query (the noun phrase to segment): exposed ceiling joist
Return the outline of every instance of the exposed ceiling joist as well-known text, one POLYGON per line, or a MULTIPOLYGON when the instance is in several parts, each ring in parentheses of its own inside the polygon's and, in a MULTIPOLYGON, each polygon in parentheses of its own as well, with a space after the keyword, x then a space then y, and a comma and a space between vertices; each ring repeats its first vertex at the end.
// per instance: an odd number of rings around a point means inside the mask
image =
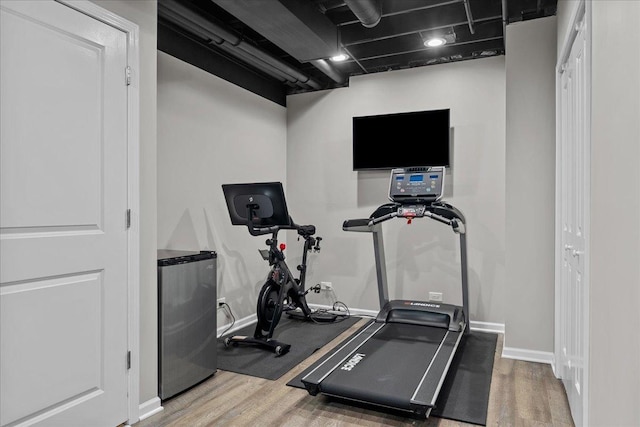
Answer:
POLYGON ((263 75, 281 83, 287 94, 337 87, 348 85, 350 76, 489 57, 505 53, 504 37, 506 26, 512 22, 550 16, 556 13, 557 0, 159 0, 159 11, 161 22, 191 35, 193 40, 232 56, 263 75), (443 47, 426 47, 425 42, 432 37, 441 37, 446 43, 443 47), (328 59, 339 51, 349 54, 345 62, 333 62, 328 59), (172 4, 179 4, 201 19, 178 13, 172 4), (213 30, 219 26, 223 31, 213 30))

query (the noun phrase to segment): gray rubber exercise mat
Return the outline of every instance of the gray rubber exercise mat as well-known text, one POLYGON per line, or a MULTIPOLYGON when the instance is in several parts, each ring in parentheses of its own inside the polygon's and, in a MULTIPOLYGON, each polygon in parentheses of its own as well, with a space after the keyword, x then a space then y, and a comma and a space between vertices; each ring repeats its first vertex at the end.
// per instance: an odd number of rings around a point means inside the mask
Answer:
MULTIPOLYGON (((462 339, 438 398, 435 409, 431 412, 431 416, 450 419, 467 423, 482 425, 486 425, 489 397, 495 350, 497 342, 497 334, 472 331, 462 339)), ((325 360, 324 356, 289 382, 286 385, 299 388, 305 388, 300 379, 325 360)))
MULTIPOLYGON (((290 351, 286 354, 278 357, 273 353, 254 346, 239 345, 226 348, 222 342, 222 338, 218 340, 217 354, 218 362, 218 369, 274 380, 279 378, 298 364, 360 320, 360 317, 353 317, 334 323, 317 323, 282 317, 275 330, 274 339, 291 345, 290 351)), ((230 335, 245 335, 252 336, 256 325, 250 325, 235 332, 230 335)))

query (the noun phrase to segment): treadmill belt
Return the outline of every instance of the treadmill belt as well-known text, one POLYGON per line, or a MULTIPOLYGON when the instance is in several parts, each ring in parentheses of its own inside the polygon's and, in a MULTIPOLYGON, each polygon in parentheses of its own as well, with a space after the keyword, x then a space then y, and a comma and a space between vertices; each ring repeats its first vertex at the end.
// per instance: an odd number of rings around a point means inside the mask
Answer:
POLYGON ((359 348, 351 358, 352 363, 345 363, 322 381, 322 393, 398 408, 410 409, 409 402, 446 333, 447 329, 396 323, 388 323, 376 334, 359 348))

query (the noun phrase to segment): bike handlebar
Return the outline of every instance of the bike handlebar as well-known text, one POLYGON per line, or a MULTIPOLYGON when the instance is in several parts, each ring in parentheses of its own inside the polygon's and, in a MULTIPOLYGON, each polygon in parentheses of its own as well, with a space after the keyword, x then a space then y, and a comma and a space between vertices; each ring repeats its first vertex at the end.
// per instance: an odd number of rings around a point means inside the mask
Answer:
POLYGON ((258 236, 268 234, 276 234, 281 230, 297 230, 298 234, 302 236, 306 239, 315 234, 316 230, 315 225, 301 225, 295 224, 289 215, 289 225, 276 225, 264 227, 256 226, 252 220, 254 211, 257 207, 257 205, 247 205, 247 214, 246 225, 250 234, 254 236, 258 236))

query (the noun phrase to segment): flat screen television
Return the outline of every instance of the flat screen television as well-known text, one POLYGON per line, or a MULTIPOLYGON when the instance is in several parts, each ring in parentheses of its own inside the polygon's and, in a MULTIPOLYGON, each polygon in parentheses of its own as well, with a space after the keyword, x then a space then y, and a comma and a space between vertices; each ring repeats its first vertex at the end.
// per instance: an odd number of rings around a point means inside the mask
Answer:
POLYGON ((399 167, 434 166, 450 166, 449 138, 450 132, 450 109, 445 109, 378 115, 353 117, 352 127, 353 133, 353 170, 362 170, 389 169, 399 167))

